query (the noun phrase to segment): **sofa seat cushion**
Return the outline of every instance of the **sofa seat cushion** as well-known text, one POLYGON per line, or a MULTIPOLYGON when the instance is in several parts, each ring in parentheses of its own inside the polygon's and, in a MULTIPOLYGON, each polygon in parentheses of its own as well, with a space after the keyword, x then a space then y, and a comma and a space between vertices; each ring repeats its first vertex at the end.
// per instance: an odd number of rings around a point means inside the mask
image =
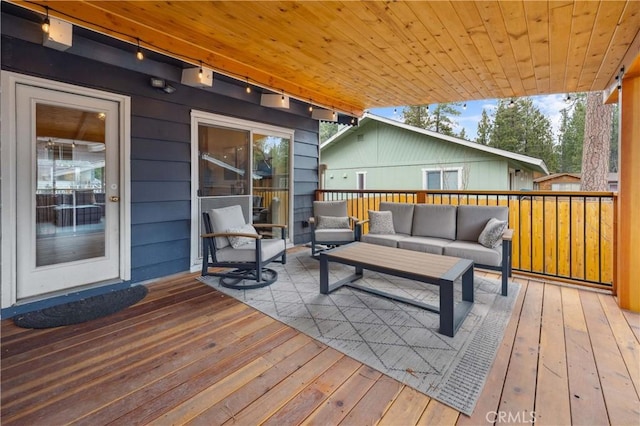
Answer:
POLYGON ((326 242, 353 242, 355 239, 353 230, 349 229, 315 229, 315 241, 319 243, 326 242))
MULTIPOLYGON (((216 252, 216 259, 220 262, 255 262, 255 241, 243 245, 235 249, 230 246, 228 246, 216 252)), ((281 239, 263 239, 261 242, 261 250, 262 262, 282 254, 286 248, 285 240, 281 239)))
POLYGON ((451 256, 473 260, 475 263, 484 265, 497 267, 501 266, 502 254, 502 246, 500 245, 496 248, 487 248, 476 242, 460 241, 454 241, 444 247, 443 255, 451 256))
POLYGON ((422 252, 434 254, 442 255, 444 247, 453 242, 452 240, 440 238, 422 237, 411 236, 399 241, 398 246, 399 248, 422 252))
POLYGON ((398 247, 398 242, 408 237, 408 234, 401 234, 397 233, 395 234, 367 234, 362 236, 360 240, 363 242, 368 243, 380 245, 390 247, 398 247))

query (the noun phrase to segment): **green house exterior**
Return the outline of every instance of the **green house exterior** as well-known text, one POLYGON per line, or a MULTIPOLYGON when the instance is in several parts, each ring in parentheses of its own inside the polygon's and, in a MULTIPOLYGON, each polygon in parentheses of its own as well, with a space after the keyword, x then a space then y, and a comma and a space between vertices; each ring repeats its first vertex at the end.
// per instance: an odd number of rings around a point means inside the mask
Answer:
POLYGON ((460 190, 533 190, 533 179, 549 173, 543 160, 509 152, 412 126, 396 121, 366 113, 357 127, 346 128, 321 145, 320 162, 325 170, 320 181, 324 189, 402 189, 406 190, 429 189, 460 190))

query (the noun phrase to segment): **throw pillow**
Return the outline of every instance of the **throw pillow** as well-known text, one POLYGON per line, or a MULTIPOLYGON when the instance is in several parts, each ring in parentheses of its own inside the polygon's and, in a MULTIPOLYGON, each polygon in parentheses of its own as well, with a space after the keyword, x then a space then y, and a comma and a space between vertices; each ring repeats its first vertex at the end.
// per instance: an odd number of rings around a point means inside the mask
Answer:
MULTIPOLYGON (((228 239, 231 246, 235 249, 255 241, 255 239, 250 237, 236 236, 229 236, 228 239)), ((255 229, 251 224, 246 224, 239 227, 228 228, 225 232, 230 233, 238 233, 251 234, 258 235, 255 229)))
POLYGON ((317 225, 315 229, 350 229, 349 217, 325 216, 319 216, 317 225))
POLYGON ((393 217, 391 211, 376 211, 368 210, 369 218, 369 234, 395 234, 393 223, 393 217))
POLYGON ((495 248, 499 246, 501 242, 501 238, 503 233, 507 226, 507 221, 502 221, 495 218, 491 218, 487 223, 485 227, 479 236, 478 241, 479 243, 488 248, 495 248))

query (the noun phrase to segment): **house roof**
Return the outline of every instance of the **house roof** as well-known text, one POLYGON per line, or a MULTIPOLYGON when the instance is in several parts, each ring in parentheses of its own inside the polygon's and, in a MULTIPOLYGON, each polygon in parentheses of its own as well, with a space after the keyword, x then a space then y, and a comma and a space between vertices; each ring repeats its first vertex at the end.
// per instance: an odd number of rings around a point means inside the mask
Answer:
POLYGON ((534 183, 538 183, 553 179, 555 179, 566 176, 569 177, 578 178, 576 179, 581 179, 581 174, 579 173, 556 173, 552 174, 534 179, 534 183))
MULTIPOLYGON (((543 160, 541 159, 515 153, 465 140, 460 138, 441 134, 433 131, 413 126, 394 120, 383 117, 367 112, 362 117, 359 124, 361 126, 371 121, 374 121, 427 136, 458 145, 506 158, 512 162, 524 165, 533 170, 545 174, 549 174, 547 167, 543 160)), ((337 144, 348 134, 358 131, 358 127, 345 127, 340 131, 325 142, 320 145, 321 151, 329 146, 337 144)))
POLYGON ((43 20, 46 6, 50 15, 129 43, 133 56, 139 43, 144 52, 156 51, 197 66, 203 65, 216 71, 279 93, 283 92, 303 101, 359 116, 364 110, 376 107, 422 104, 601 90, 613 87, 622 67, 628 70, 640 52, 640 2, 636 0, 608 1, 525 1, 360 1, 356 2, 328 1, 79 1, 9 0, 36 13, 34 21, 43 20))
MULTIPOLYGON (((534 182, 537 183, 543 182, 551 179, 555 179, 564 176, 570 176, 581 180, 581 173, 556 173, 534 179, 534 182)), ((614 172, 610 172, 607 176, 608 183, 617 182, 618 180, 618 173, 614 172)))

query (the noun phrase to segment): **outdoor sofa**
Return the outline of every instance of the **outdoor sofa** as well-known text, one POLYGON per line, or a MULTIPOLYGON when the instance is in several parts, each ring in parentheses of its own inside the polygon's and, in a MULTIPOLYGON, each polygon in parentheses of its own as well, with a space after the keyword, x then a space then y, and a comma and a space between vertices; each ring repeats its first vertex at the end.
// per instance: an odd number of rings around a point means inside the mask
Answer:
POLYGON ((475 266, 502 271, 502 295, 506 297, 508 279, 511 275, 511 240, 513 231, 507 227, 509 211, 507 206, 444 205, 380 202, 379 211, 369 211, 369 219, 361 222, 361 226, 369 221, 369 232, 359 237, 362 242, 474 260, 475 266))

